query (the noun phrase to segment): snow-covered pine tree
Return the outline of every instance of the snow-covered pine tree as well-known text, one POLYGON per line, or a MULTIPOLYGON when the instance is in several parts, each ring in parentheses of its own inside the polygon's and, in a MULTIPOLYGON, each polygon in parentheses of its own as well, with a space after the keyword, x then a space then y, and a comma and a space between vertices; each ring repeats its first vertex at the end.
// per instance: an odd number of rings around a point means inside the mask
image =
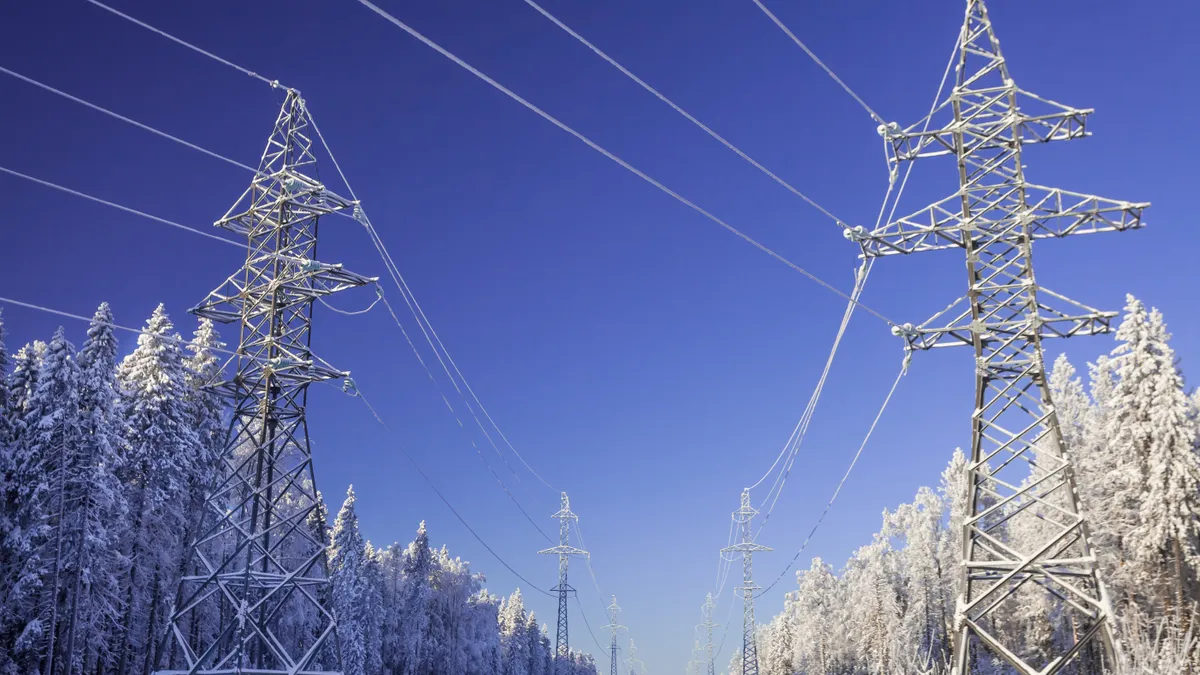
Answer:
POLYGON ((845 632, 842 626, 845 614, 845 608, 838 579, 834 576, 831 568, 818 557, 813 559, 809 569, 798 574, 798 589, 793 596, 796 614, 792 661, 798 672, 809 673, 828 673, 841 672, 844 664, 842 653, 845 643, 845 632))
MULTIPOLYGON (((0 525, 4 528, 1 534, 8 535, 15 526, 13 519, 19 503, 18 498, 19 483, 15 474, 16 468, 16 448, 26 430, 24 415, 36 385, 38 373, 47 345, 39 341, 24 346, 15 354, 12 371, 6 382, 6 408, 4 412, 8 422, 8 434, 9 452, 0 457, 5 463, 3 470, 5 492, 2 519, 0 525)), ((14 558, 5 558, 10 561, 14 558)))
POLYGON ((182 551, 188 487, 199 445, 194 427, 181 342, 162 304, 150 316, 133 353, 124 360, 118 370, 120 407, 127 435, 118 474, 124 484, 130 509, 130 524, 121 549, 130 560, 124 582, 124 608, 115 670, 125 674, 136 669, 148 673, 153 664, 154 643, 164 633, 170 601, 176 593, 178 561, 182 551))
POLYGON ((1107 436, 1118 456, 1126 456, 1130 462, 1119 468, 1117 498, 1124 511, 1122 540, 1127 588, 1165 609, 1182 616, 1195 598, 1196 573, 1200 540, 1200 463, 1196 451, 1196 430, 1191 417, 1191 410, 1161 313, 1155 309, 1147 312, 1145 306, 1133 296, 1127 296, 1126 314, 1116 336, 1123 343, 1113 350, 1117 379, 1108 407, 1107 436))
POLYGON ((921 487, 914 502, 901 505, 894 513, 885 511, 883 535, 893 541, 894 567, 898 578, 901 616, 895 641, 899 648, 894 655, 898 672, 930 672, 941 665, 949 663, 950 645, 947 639, 947 628, 952 624, 955 599, 953 593, 955 569, 943 569, 940 553, 952 534, 946 527, 946 512, 944 500, 930 488, 921 487))
POLYGON ((529 644, 530 656, 529 675, 551 675, 551 667, 552 655, 547 631, 538 621, 534 612, 530 610, 525 627, 525 633, 529 644))
POLYGON ((383 611, 381 619, 382 645, 382 672, 392 675, 399 675, 401 668, 402 632, 404 628, 401 623, 403 612, 401 601, 405 559, 405 548, 394 542, 379 555, 383 581, 383 611))
POLYGON ((17 445, 14 462, 18 499, 15 530, 21 533, 19 572, 13 586, 17 601, 12 607, 23 618, 25 625, 12 648, 15 660, 27 670, 43 668, 46 673, 67 672, 56 660, 61 648, 60 638, 68 597, 65 569, 66 548, 69 541, 69 520, 75 506, 70 493, 74 454, 83 442, 79 403, 80 370, 73 345, 66 339, 64 329, 59 327, 45 352, 40 365, 36 385, 26 404, 22 422, 25 430, 17 445))
POLYGON ((64 640, 63 665, 68 672, 89 672, 109 658, 121 608, 120 579, 125 563, 119 548, 122 524, 126 522, 127 510, 124 493, 116 472, 122 438, 115 386, 117 347, 110 307, 105 302, 96 310, 78 359, 80 372, 78 401, 82 437, 69 469, 69 490, 73 507, 68 524, 69 537, 65 557, 65 571, 70 580, 69 611, 64 640))
POLYGON ((530 675, 534 660, 539 654, 535 654, 532 642, 540 636, 535 622, 532 634, 528 626, 528 617, 524 608, 522 591, 518 588, 500 605, 499 616, 500 646, 501 647, 502 675, 530 675))
POLYGON ((356 499, 352 485, 347 492, 347 496, 336 518, 333 528, 329 562, 332 582, 333 610, 338 622, 338 642, 340 647, 342 671, 347 675, 366 675, 368 662, 372 659, 368 656, 368 642, 369 624, 375 619, 369 613, 371 603, 365 543, 359 531, 355 503, 356 499))
POLYGON ((431 580, 434 570, 434 561, 424 521, 419 526, 416 537, 406 551, 400 595, 401 611, 400 624, 401 628, 400 675, 422 675, 423 655, 427 649, 426 644, 429 626, 428 606, 431 594, 431 580))
POLYGON ((365 545, 363 577, 366 584, 366 599, 365 603, 366 629, 365 635, 366 661, 366 673, 382 673, 383 582, 383 571, 381 566, 380 553, 368 540, 365 545))
MULTIPOLYGON (((7 492, 6 481, 6 468, 10 466, 14 428, 9 401, 8 375, 9 371, 9 358, 6 345, 6 334, 2 310, 0 310, 0 497, 7 492)), ((3 534, 3 522, 4 514, 0 503, 0 534, 3 534)))
MULTIPOLYGON (((221 377, 221 362, 217 351, 225 347, 210 319, 201 318, 191 340, 185 347, 186 353, 183 360, 187 402, 191 428, 196 434, 196 451, 191 461, 186 464, 186 513, 191 515, 184 520, 179 542, 182 546, 178 555, 177 568, 172 578, 176 581, 186 574, 199 574, 200 562, 191 554, 191 547, 198 533, 197 528, 204 526, 204 503, 210 489, 219 479, 227 429, 223 419, 225 404, 221 397, 212 387, 221 377)), ((191 644, 210 644, 212 635, 219 625, 218 608, 214 603, 203 603, 181 621, 180 628, 192 637, 191 644)), ((167 640, 156 640, 153 662, 161 665, 168 644, 167 640)), ((206 553, 210 560, 221 560, 218 548, 228 542, 210 541, 206 553)), ((175 583, 175 606, 182 602, 183 586, 175 583)))

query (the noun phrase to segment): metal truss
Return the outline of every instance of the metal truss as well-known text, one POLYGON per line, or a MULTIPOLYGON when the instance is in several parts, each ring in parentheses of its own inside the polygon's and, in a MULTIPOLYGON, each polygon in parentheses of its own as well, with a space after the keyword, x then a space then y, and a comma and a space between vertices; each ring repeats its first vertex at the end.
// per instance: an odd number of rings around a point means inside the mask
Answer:
POLYGON ((575 590, 568 583, 568 561, 571 556, 585 557, 589 555, 587 551, 569 545, 569 534, 570 522, 579 518, 571 511, 567 493, 561 492, 561 509, 551 517, 560 520, 560 542, 558 546, 541 550, 538 554, 555 555, 559 556, 559 571, 558 584, 550 590, 558 592, 558 613, 556 635, 555 661, 566 660, 570 657, 568 626, 568 598, 575 590))
POLYGON ((959 598, 954 643, 954 673, 961 675, 986 667, 984 653, 1001 660, 1019 674, 1100 673, 1115 666, 1112 612, 1105 588, 1098 577, 1087 524, 1079 509, 1072 461, 1065 448, 1047 382, 1042 339, 1108 333, 1115 313, 1098 311, 1039 286, 1033 273, 1032 246, 1034 240, 1140 228, 1144 203, 1118 201, 1027 183, 1021 149, 1025 144, 1082 138, 1090 110, 1073 109, 1020 90, 1011 78, 983 0, 969 0, 960 39, 955 88, 932 114, 951 118, 924 133, 926 119, 904 130, 893 124, 880 127, 894 163, 925 157, 952 156, 958 161, 959 190, 948 198, 870 232, 856 227, 846 232, 868 258, 958 247, 966 252, 968 295, 922 325, 895 327, 913 350, 967 344, 975 350, 976 387, 963 540, 963 597, 959 598), (1056 632, 1056 645, 1035 649, 1021 645, 1013 616, 1032 601, 1045 608, 1044 619, 1056 632))
MULTIPOLYGON (((753 553, 769 551, 773 549, 756 543, 752 529, 752 520, 759 512, 751 506, 749 489, 744 489, 741 495, 739 509, 732 514, 739 531, 740 541, 734 545, 723 548, 721 552, 737 552, 741 554, 743 571, 743 580, 736 590, 741 591, 743 596, 743 624, 742 675, 758 675, 759 671, 757 655, 756 635, 757 627, 755 620, 754 603, 755 592, 762 588, 753 581, 752 565, 753 553)), ((712 663, 710 655, 710 670, 712 663)))
POLYGON ((356 203, 330 192, 316 178, 316 163, 306 131, 310 118, 298 91, 289 90, 251 186, 216 225, 247 238, 246 263, 191 312, 215 321, 241 324, 237 355, 227 364, 236 374, 216 388, 232 401, 233 411, 219 478, 198 515, 200 535, 190 544, 191 565, 182 580, 178 603, 170 622, 170 669, 161 673, 201 673, 310 674, 339 672, 335 619, 330 608, 324 517, 315 483, 306 416, 306 393, 310 383, 349 377, 311 354, 312 302, 322 296, 375 282, 370 278, 315 260, 319 217, 356 208, 356 203), (297 616, 312 623, 304 629, 295 628, 297 616), (209 621, 216 630, 204 630, 200 622, 209 621))
POLYGON ((611 630, 610 675, 618 675, 618 659, 617 661, 618 647, 617 640, 619 631, 624 630, 628 628, 617 623, 618 616, 621 611, 614 596, 612 596, 612 602, 607 608, 609 615, 610 623, 602 628, 611 630))
POLYGON ((713 615, 716 606, 711 593, 708 592, 705 603, 702 607, 703 622, 697 627, 704 631, 706 644, 704 652, 707 675, 715 675, 716 672, 714 659, 713 630, 721 625, 713 622, 713 615))

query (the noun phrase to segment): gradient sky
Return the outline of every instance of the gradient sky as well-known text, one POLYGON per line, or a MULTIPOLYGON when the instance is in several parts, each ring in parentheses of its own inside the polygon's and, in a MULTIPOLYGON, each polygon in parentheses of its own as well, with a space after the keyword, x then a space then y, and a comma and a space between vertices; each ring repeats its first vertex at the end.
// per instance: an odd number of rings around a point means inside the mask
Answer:
MULTIPOLYGON (((693 630, 741 489, 765 471, 805 406, 844 306, 842 300, 639 180, 350 0, 165 3, 140 1, 116 7, 301 91, 400 268, 457 362, 506 434, 544 478, 573 497, 604 597, 615 593, 651 673, 678 672, 689 658, 693 630)), ((1090 140, 1030 149, 1025 156, 1033 182, 1123 199, 1153 201, 1146 231, 1038 244, 1038 281, 1088 305, 1118 310, 1127 291, 1164 310, 1186 371, 1200 352, 1192 253, 1200 242, 1187 196, 1196 191, 1195 54, 1188 46, 1200 20, 1197 3, 994 1, 991 11, 1017 84, 1050 99, 1096 110, 1090 140)), ((876 124, 748 0, 544 0, 546 8, 726 137, 848 222, 872 224, 887 182, 876 124)), ((409 540, 423 518, 433 539, 487 573, 489 589, 506 595, 520 582, 480 546, 419 479, 396 449, 404 443, 480 535, 515 568, 543 588, 554 585, 555 562, 534 552, 546 544, 508 499, 470 446, 477 440, 525 507, 549 531, 558 496, 522 470, 519 484, 477 434, 461 431, 385 311, 347 318, 318 307, 313 348, 327 360, 350 371, 392 429, 385 432, 358 402, 324 386, 312 391, 310 413, 319 486, 335 508, 353 482, 366 535, 377 544, 409 540)), ((827 219, 716 143, 518 0, 381 1, 398 17, 682 194, 841 288, 850 287, 856 251, 827 219)), ((49 0, 0 7, 0 64, 245 163, 257 162, 282 94, 81 1, 49 0)), ((0 294, 84 315, 107 299, 121 324, 138 325, 163 301, 183 332, 193 328, 186 311, 240 265, 237 250, 1 174, 0 294)), ((224 214, 248 182, 250 174, 11 79, 0 76, 0 165, 201 228, 224 214)), ((841 498, 799 564, 818 554, 838 566, 879 527, 880 514, 935 481, 954 447, 968 443, 972 375, 968 352, 920 353, 841 498)), ((962 2, 772 1, 769 6, 882 115, 906 125, 925 114, 962 20, 962 2)), ((755 558, 763 582, 775 577, 796 551, 853 453, 900 365, 901 345, 878 320, 860 312, 853 320, 795 470, 761 541, 777 550, 755 558)), ((896 320, 921 322, 965 290, 960 252, 881 261, 863 300, 896 320)), ((385 273, 364 232, 347 219, 324 224, 320 257, 372 276, 385 273)), ((899 210, 909 213, 957 189, 949 160, 924 160, 899 210)), ((84 326, 31 310, 5 307, 10 351, 65 322, 78 342, 84 326)), ((571 575, 598 639, 604 606, 580 564, 571 575)), ((1075 340, 1068 350, 1078 366, 1112 347, 1110 337, 1075 340)), ((758 609, 763 620, 779 611, 791 574, 758 609)), ((373 296, 363 291, 335 298, 343 308, 364 308, 373 296)), ((554 616, 550 599, 526 594, 543 621, 554 616)), ((572 644, 596 648, 575 613, 572 644)), ((728 588, 716 619, 726 624, 728 588)), ((321 176, 340 190, 328 163, 321 176)))

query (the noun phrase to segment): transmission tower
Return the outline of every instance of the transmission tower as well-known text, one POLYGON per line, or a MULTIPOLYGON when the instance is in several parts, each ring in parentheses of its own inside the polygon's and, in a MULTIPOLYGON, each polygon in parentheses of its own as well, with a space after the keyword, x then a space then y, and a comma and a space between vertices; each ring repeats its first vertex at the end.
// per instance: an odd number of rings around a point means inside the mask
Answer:
POLYGON ((588 557, 588 552, 570 545, 569 540, 570 522, 579 518, 571 511, 568 495, 562 492, 560 510, 551 517, 560 521, 560 541, 558 546, 541 550, 539 554, 555 555, 559 556, 559 573, 557 586, 550 590, 558 592, 558 613, 555 656, 556 661, 569 659, 568 614, 568 597, 574 590, 568 583, 568 561, 571 556, 588 557))
POLYGON ((708 593, 702 609, 703 622, 697 627, 704 630, 706 644, 704 653, 705 657, 704 661, 707 665, 707 675, 715 675, 714 649, 713 642, 713 629, 721 625, 713 622, 713 613, 716 606, 711 593, 708 593))
POLYGON ((617 619, 621 609, 617 604, 615 596, 612 596, 612 602, 608 608, 610 619, 610 623, 602 628, 611 629, 611 640, 610 671, 611 675, 618 675, 618 662, 617 658, 618 650, 617 639, 619 631, 628 629, 626 627, 618 624, 617 619))
POLYGON ((1078 672, 1098 672, 1115 667, 1112 615, 1107 594, 1098 577, 1087 524, 1079 510, 1072 461, 1066 451, 1046 379, 1042 339, 1107 333, 1115 313, 1095 311, 1038 285, 1030 252, 1035 239, 1139 228, 1144 204, 1109 200, 1026 182, 1022 145, 1085 137, 1085 120, 1092 111, 1066 107, 1021 90, 1011 78, 983 0, 969 0, 959 41, 955 87, 932 115, 947 120, 929 125, 929 118, 904 130, 893 124, 880 127, 895 164, 923 157, 948 155, 957 158, 959 189, 950 197, 868 233, 859 228, 846 231, 868 257, 956 248, 965 249, 968 275, 967 303, 951 321, 954 305, 917 328, 910 324, 894 329, 913 350, 964 344, 974 348, 976 385, 972 417, 972 440, 962 545, 961 591, 956 618, 954 673, 963 675, 984 664, 980 650, 1006 662, 1019 674, 1054 675, 1073 663, 1078 672), (1046 620, 1055 625, 1061 644, 1036 653, 1022 646, 1011 628, 1014 608, 1043 602, 1046 620))
POLYGON ((306 394, 310 383, 349 377, 311 354, 310 347, 313 300, 375 280, 315 260, 319 216, 354 209, 356 204, 327 190, 319 181, 307 129, 311 120, 299 93, 289 89, 251 186, 216 225, 247 239, 246 263, 191 312, 221 322, 241 325, 234 377, 216 388, 232 401, 233 413, 223 453, 221 476, 198 515, 198 535, 190 544, 191 563, 183 577, 167 640, 173 644, 168 673, 314 673, 339 671, 335 620, 330 608, 324 516, 316 488, 306 420, 306 394), (312 619, 311 632, 298 636, 280 626, 301 612, 312 619), (201 617, 217 626, 209 632, 200 625, 201 617))
POLYGON ((704 664, 704 661, 700 658, 703 652, 699 641, 695 641, 692 655, 692 659, 689 661, 687 669, 688 675, 701 675, 701 668, 704 664))
POLYGON ((638 656, 638 651, 633 639, 630 639, 630 644, 626 664, 630 675, 646 675, 646 670, 645 665, 638 656))
POLYGON ((754 611, 754 595, 761 587, 754 582, 752 571, 753 553, 773 550, 755 542, 752 527, 752 520, 759 512, 751 506, 749 489, 744 489, 741 496, 739 509, 733 512, 733 518, 739 530, 740 542, 725 548, 721 552, 740 552, 743 563, 743 583, 736 588, 743 594, 743 642, 742 675, 758 675, 759 671, 757 658, 756 637, 756 625, 754 611))

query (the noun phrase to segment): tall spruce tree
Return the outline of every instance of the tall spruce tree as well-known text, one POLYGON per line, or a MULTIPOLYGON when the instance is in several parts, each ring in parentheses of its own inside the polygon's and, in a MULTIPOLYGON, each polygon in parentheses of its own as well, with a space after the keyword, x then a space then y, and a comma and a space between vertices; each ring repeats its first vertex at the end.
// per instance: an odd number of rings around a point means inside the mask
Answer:
POLYGON ((127 509, 121 484, 116 474, 122 435, 115 387, 117 344, 113 329, 113 317, 108 304, 104 302, 96 311, 79 355, 80 376, 78 393, 81 439, 70 468, 69 485, 73 509, 69 523, 68 551, 65 557, 70 593, 68 618, 64 632, 63 667, 69 672, 89 672, 109 658, 121 611, 120 578, 126 564, 119 547, 121 526, 126 521, 127 509))
POLYGON ((1107 436, 1117 456, 1126 458, 1118 468, 1116 496, 1123 511, 1125 574, 1130 589, 1136 588, 1143 600, 1155 602, 1181 616, 1193 600, 1200 536, 1200 461, 1196 453, 1196 430, 1163 317, 1157 310, 1148 311, 1141 301, 1127 295, 1126 315, 1116 337, 1122 342, 1113 352, 1117 381, 1109 404, 1107 436))
POLYGON ((340 648, 342 670, 347 675, 363 675, 367 674, 369 625, 373 618, 369 613, 370 594, 365 543, 359 531, 353 486, 351 485, 333 526, 330 554, 330 564, 332 584, 333 609, 338 622, 338 640, 340 648))
POLYGON ((122 415, 127 436, 118 470, 130 504, 131 520, 122 548, 129 561, 124 590, 124 607, 116 667, 119 673, 149 672, 154 654, 153 644, 165 630, 169 601, 176 589, 175 575, 182 546, 182 536, 189 480, 194 473, 194 462, 199 444, 191 409, 181 341, 163 306, 159 304, 147 322, 134 352, 119 367, 122 415))
POLYGON ((61 669, 55 660, 61 647, 58 641, 68 593, 65 582, 65 563, 69 521, 73 509, 71 483, 74 455, 83 441, 79 407, 80 370, 73 345, 65 338, 65 330, 60 327, 49 344, 42 359, 36 386, 29 398, 23 417, 25 432, 17 445, 15 461, 19 500, 16 516, 17 527, 23 534, 22 548, 27 554, 16 581, 16 587, 29 589, 16 611, 23 612, 25 625, 13 648, 19 663, 23 662, 28 670, 39 668, 48 673, 58 673, 61 669))

